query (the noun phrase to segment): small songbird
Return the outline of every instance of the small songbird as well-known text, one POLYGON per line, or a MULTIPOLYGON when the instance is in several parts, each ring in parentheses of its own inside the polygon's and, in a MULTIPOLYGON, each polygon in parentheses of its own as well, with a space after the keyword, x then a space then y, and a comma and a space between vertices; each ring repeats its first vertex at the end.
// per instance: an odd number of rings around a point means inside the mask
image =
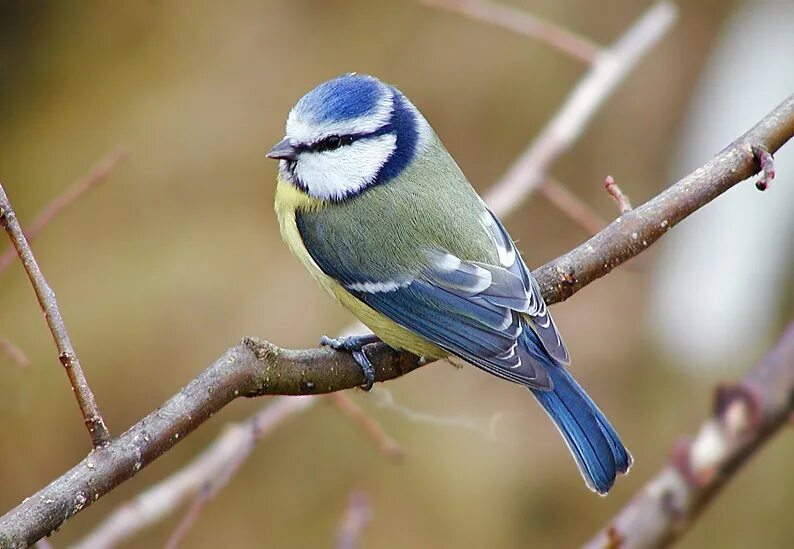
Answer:
POLYGON ((284 240, 322 286, 375 333, 338 339, 322 338, 322 343, 351 353, 364 372, 366 390, 372 387, 375 371, 363 351, 364 345, 381 340, 392 347, 434 360, 454 355, 498 377, 528 387, 562 433, 589 488, 606 495, 618 475, 627 472, 633 460, 610 423, 566 369, 569 355, 534 279, 501 222, 476 193, 422 114, 400 91, 374 77, 352 73, 322 83, 299 100, 287 117, 285 137, 266 156, 280 160, 275 206, 284 240))

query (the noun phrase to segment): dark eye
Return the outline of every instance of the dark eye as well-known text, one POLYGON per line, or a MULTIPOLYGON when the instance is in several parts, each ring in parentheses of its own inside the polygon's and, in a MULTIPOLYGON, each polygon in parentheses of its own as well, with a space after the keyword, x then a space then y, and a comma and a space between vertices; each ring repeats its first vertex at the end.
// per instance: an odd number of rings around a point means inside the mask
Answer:
POLYGON ((343 140, 339 135, 331 135, 323 140, 323 148, 327 150, 334 150, 339 148, 342 144, 343 140))
POLYGON ((355 137, 350 135, 339 135, 335 134, 326 137, 312 146, 312 149, 319 152, 326 151, 335 150, 345 145, 349 145, 354 142, 355 137))

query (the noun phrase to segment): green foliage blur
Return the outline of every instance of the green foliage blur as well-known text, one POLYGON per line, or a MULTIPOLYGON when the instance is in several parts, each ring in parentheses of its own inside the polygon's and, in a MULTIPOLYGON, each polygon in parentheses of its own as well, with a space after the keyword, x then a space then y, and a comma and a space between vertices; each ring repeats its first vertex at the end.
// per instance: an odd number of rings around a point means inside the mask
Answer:
MULTIPOLYGON (((272 208, 276 165, 263 155, 282 135, 284 117, 294 102, 317 83, 346 71, 371 73, 401 88, 426 115, 474 185, 484 191, 545 124, 585 69, 579 62, 534 41, 413 2, 288 0, 207 2, 154 1, 0 2, 0 175, 23 223, 112 149, 122 144, 130 153, 106 181, 48 227, 33 248, 56 293, 72 337, 112 432, 117 434, 155 408, 241 337, 255 334, 283 346, 307 347, 349 325, 351 318, 319 290, 281 242, 272 208)), ((642 326, 653 250, 634 269, 622 268, 553 309, 572 354, 576 375, 613 421, 635 456, 636 465, 606 499, 588 492, 555 429, 524 391, 470 368, 431 366, 354 398, 399 442, 408 455, 400 465, 385 461, 372 442, 328 403, 286 423, 259 445, 238 476, 207 508, 184 542, 185 547, 324 547, 332 544, 351 490, 367 492, 375 514, 362 539, 365 547, 562 547, 580 544, 605 523, 663 463, 677 437, 691 433, 709 411, 714 383, 737 377, 747 364, 728 364, 719 377, 689 375, 658 358, 642 326), (429 422, 400 412, 401 406, 427 415, 429 422)), ((616 213, 600 182, 610 173, 637 204, 674 181, 667 168, 684 107, 730 3, 717 0, 683 1, 678 26, 641 63, 599 113, 581 141, 553 167, 552 173, 607 220, 616 213)), ((0 274, 0 333, 24 350, 33 364, 24 369, 0 355, 0 510, 9 509, 84 457, 90 444, 42 316, 20 265, 0 274)), ((794 539, 794 524, 783 516, 794 503, 794 478, 776 474, 790 469, 794 445, 789 437, 778 437, 726 490, 680 546, 781 546, 794 539)), ((175 470, 206 446, 228 422, 242 419, 266 403, 262 400, 233 403, 156 463, 64 525, 51 541, 58 548, 78 540, 118 505, 175 470)), ((536 266, 580 243, 588 235, 538 195, 505 221, 529 265, 536 266)), ((621 32, 647 7, 632 1, 523 0, 512 3, 606 44, 621 32)), ((181 512, 141 534, 125 547, 162 546, 179 519, 181 512)))

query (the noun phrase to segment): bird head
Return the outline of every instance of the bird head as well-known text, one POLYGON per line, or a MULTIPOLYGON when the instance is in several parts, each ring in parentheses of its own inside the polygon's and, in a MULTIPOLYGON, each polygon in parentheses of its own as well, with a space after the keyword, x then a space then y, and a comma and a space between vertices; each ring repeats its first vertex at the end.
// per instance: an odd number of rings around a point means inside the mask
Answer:
POLYGON ((287 119, 285 137, 268 152, 268 157, 280 160, 279 170, 282 178, 314 198, 336 202, 355 197, 371 187, 387 183, 397 177, 426 145, 432 131, 424 118, 405 96, 395 88, 371 76, 350 73, 322 83, 302 97, 292 109, 287 119))

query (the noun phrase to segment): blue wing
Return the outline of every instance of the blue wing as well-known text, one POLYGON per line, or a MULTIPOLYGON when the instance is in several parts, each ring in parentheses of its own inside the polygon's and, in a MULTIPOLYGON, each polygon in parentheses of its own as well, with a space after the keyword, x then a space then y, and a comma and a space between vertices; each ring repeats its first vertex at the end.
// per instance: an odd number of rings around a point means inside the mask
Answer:
MULTIPOLYGON (((322 271, 342 284, 355 297, 398 324, 471 363, 499 377, 534 388, 550 389, 552 385, 545 365, 530 349, 525 336, 538 337, 525 320, 527 315, 534 315, 542 298, 532 293, 531 278, 526 270, 513 272, 504 267, 463 260, 444 251, 430 250, 426 252, 426 260, 412 272, 401 273, 397 270, 387 279, 362 271, 361 257, 345 259, 351 251, 331 240, 326 227, 298 215, 296 221, 307 250, 322 271)), ((520 269, 523 264, 514 251, 512 266, 520 269)), ((510 253, 508 248, 500 249, 500 256, 510 253)))
POLYGON ((489 211, 485 211, 482 220, 498 252, 499 266, 463 260, 445 251, 433 250, 426 252, 426 260, 413 270, 395 266, 387 276, 376 274, 377 266, 369 266, 354 246, 334 240, 329 228, 296 216, 297 226, 307 250, 322 271, 336 280, 357 298, 396 323, 492 374, 529 387, 561 431, 588 485, 600 493, 606 493, 613 485, 616 475, 627 471, 631 463, 631 456, 608 421, 589 397, 561 364, 568 361, 568 354, 535 282, 503 227, 489 211))
POLYGON ((540 287, 523 261, 507 231, 497 217, 488 209, 483 215, 483 223, 489 231, 496 244, 502 266, 522 280, 524 291, 528 294, 529 302, 527 308, 521 311, 527 314, 531 319, 531 326, 538 336, 544 347, 551 357, 564 364, 570 364, 569 354, 554 321, 549 312, 540 291, 540 287))
POLYGON ((522 337, 526 328, 520 314, 507 305, 522 301, 511 288, 521 287, 520 280, 502 268, 460 261, 449 256, 444 260, 459 263, 458 267, 449 271, 441 267, 431 267, 424 270, 415 278, 390 291, 364 291, 355 283, 346 286, 360 300, 402 326, 471 363, 499 377, 535 388, 551 388, 551 384, 545 367, 532 356, 522 337))

